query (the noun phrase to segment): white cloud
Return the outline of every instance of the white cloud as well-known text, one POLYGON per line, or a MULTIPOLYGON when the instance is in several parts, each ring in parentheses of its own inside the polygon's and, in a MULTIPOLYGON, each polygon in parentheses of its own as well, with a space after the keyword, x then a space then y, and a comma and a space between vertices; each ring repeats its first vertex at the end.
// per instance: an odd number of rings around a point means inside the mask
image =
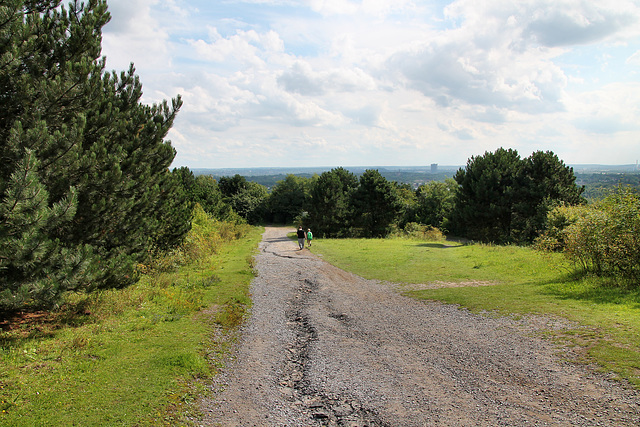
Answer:
POLYGON ((307 0, 312 10, 323 15, 348 15, 357 13, 359 9, 357 2, 346 0, 307 0))
POLYGON ((110 23, 103 30, 103 53, 107 53, 107 67, 113 69, 127 69, 130 62, 135 62, 139 71, 143 68, 148 69, 169 67, 171 63, 168 47, 169 35, 156 18, 152 17, 151 10, 158 4, 158 0, 132 0, 127 2, 121 1, 110 1, 108 9, 112 17, 110 23))
POLYGON ((564 4, 555 1, 552 8, 546 5, 532 9, 531 19, 524 31, 524 35, 529 35, 537 42, 546 46, 563 46, 589 43, 613 36, 620 31, 637 24, 638 18, 637 10, 632 14, 628 14, 629 10, 623 2, 605 3, 582 1, 568 1, 564 4))
POLYGON ((410 0, 363 0, 359 1, 349 0, 306 0, 312 10, 324 16, 343 15, 351 15, 364 14, 378 17, 382 17, 394 12, 401 11, 414 7, 414 2, 410 0))
POLYGON ((637 51, 632 55, 625 61, 626 64, 631 65, 640 66, 640 50, 638 51, 637 51))
POLYGON ((446 10, 446 17, 459 23, 455 28, 442 33, 440 37, 422 42, 422 46, 395 54, 389 62, 390 67, 404 78, 407 85, 431 97, 443 106, 450 106, 460 102, 500 108, 508 108, 529 113, 563 111, 563 94, 568 78, 555 60, 567 50, 555 46, 577 44, 612 36, 638 19, 618 9, 598 9, 585 2, 573 1, 473 2, 469 0, 454 1, 446 10))
POLYGON ((613 2, 594 2, 590 0, 522 0, 515 2, 508 0, 496 0, 488 2, 480 2, 472 0, 457 0, 445 8, 445 15, 450 19, 462 21, 467 26, 477 29, 482 33, 490 32, 492 27, 500 31, 505 24, 516 24, 522 32, 523 41, 552 47, 588 43, 615 36, 619 33, 628 30, 638 34, 637 24, 639 16, 638 3, 632 0, 617 0, 613 2))
POLYGON ((239 64, 235 67, 246 66, 263 67, 266 59, 268 59, 274 55, 283 52, 283 43, 275 32, 271 31, 261 34, 253 30, 245 31, 239 30, 233 35, 228 37, 224 37, 219 34, 216 28, 211 27, 209 30, 210 41, 200 39, 196 40, 189 40, 188 42, 194 49, 197 59, 204 62, 223 63, 228 68, 230 64, 239 64))
POLYGON ((496 44, 489 49, 481 49, 476 45, 467 41, 447 41, 442 44, 427 44, 419 51, 398 53, 391 58, 388 64, 390 69, 402 78, 407 86, 413 88, 430 97, 443 107, 464 103, 533 112, 557 111, 562 109, 561 100, 563 88, 566 84, 566 77, 560 68, 554 65, 547 52, 531 51, 519 53, 506 47, 507 41, 496 39, 496 44))
POLYGON ((603 134, 613 134, 631 131, 640 131, 640 123, 638 119, 640 115, 640 106, 637 101, 640 97, 640 83, 628 84, 615 83, 603 87, 599 90, 575 94, 571 100, 572 104, 572 111, 579 113, 574 121, 577 128, 590 133, 603 134))
POLYGON ((184 104, 170 136, 179 153, 175 164, 199 167, 291 164, 299 161, 299 150, 304 150, 303 162, 313 165, 464 163, 469 156, 504 146, 525 150, 548 149, 577 158, 585 155, 579 145, 589 146, 590 155, 604 158, 596 142, 606 137, 626 147, 625 155, 640 155, 627 141, 638 141, 640 114, 635 104, 640 97, 633 68, 640 63, 640 6, 633 0, 600 3, 589 0, 456 0, 443 7, 444 1, 380 0, 233 0, 213 3, 205 0, 110 0, 109 8, 114 18, 105 30, 103 44, 109 68, 125 69, 132 60, 136 65, 149 103, 182 93, 184 104), (606 67, 600 67, 606 54, 606 67))
POLYGON ((360 90, 373 90, 376 86, 375 79, 359 68, 336 68, 318 72, 314 71, 309 63, 298 59, 292 66, 278 77, 278 81, 286 91, 312 96, 325 94, 328 92, 352 92, 360 90))

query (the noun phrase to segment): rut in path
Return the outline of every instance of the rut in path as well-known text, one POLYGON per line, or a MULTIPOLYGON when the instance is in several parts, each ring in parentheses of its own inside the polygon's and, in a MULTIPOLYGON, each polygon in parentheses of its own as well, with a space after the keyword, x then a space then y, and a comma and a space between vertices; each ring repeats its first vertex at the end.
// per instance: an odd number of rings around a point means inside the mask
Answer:
POLYGON ((549 343, 522 333, 528 319, 492 318, 473 314, 450 305, 417 301, 401 296, 387 284, 363 279, 329 265, 307 250, 297 251, 297 243, 286 238, 287 229, 267 228, 256 261, 259 274, 252 286, 253 308, 228 367, 215 380, 213 397, 202 400, 202 408, 207 415, 201 425, 244 426, 495 426, 534 425, 599 426, 640 426, 640 399, 637 392, 585 367, 564 362, 549 343))
MULTIPOLYGON (((287 322, 295 332, 295 339, 291 346, 287 349, 289 353, 283 369, 281 385, 285 395, 289 396, 289 400, 303 405, 313 419, 324 425, 357 426, 388 426, 372 412, 366 409, 361 403, 346 397, 331 396, 314 391, 310 386, 307 367, 309 363, 309 348, 317 338, 317 333, 307 315, 305 309, 308 303, 308 296, 317 289, 318 283, 305 278, 289 305, 286 315, 287 322)), ((346 316, 338 314, 337 319, 344 321, 346 316)))

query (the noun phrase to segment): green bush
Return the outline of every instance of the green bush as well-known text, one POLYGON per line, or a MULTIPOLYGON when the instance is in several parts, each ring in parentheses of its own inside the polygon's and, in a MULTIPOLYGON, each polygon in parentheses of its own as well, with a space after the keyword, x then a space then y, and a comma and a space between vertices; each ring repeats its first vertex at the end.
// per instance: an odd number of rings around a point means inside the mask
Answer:
POLYGON ((445 240, 445 236, 439 229, 434 227, 430 225, 426 225, 414 222, 407 223, 402 231, 398 231, 394 233, 395 236, 413 239, 418 239, 432 241, 440 241, 445 240))
POLYGON ((576 222, 586 207, 582 206, 571 206, 561 205, 548 212, 547 217, 546 229, 544 233, 535 240, 535 245, 537 249, 545 251, 558 252, 564 251, 566 246, 565 241, 565 229, 576 222))
POLYGON ((236 223, 218 220, 204 210, 200 204, 196 203, 193 211, 192 226, 183 243, 179 247, 160 253, 149 252, 149 258, 146 264, 138 264, 137 271, 142 274, 157 273, 173 271, 181 266, 200 261, 218 252, 219 248, 224 244, 241 238, 247 234, 251 226, 243 222, 236 223))
POLYGON ((562 250, 568 257, 587 271, 593 272, 599 275, 616 276, 626 279, 640 279, 640 197, 632 189, 619 187, 617 191, 604 199, 589 206, 557 207, 548 214, 548 230, 538 241, 538 247, 549 250, 562 250))

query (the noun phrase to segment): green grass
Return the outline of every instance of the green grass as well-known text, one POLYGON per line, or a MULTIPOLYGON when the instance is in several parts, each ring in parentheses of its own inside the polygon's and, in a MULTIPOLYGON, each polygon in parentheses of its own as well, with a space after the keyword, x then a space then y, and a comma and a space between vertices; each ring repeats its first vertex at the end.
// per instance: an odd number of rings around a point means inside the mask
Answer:
POLYGON ((53 425, 126 426, 186 425, 186 413, 195 411, 194 398, 203 392, 205 383, 223 355, 231 335, 224 335, 221 341, 212 340, 213 326, 232 329, 239 324, 250 301, 248 290, 253 275, 251 258, 262 231, 254 227, 245 238, 220 246, 218 254, 172 272, 143 277, 138 284, 125 289, 105 291, 86 297, 77 296, 62 312, 24 320, 21 327, 0 333, 0 426, 48 426, 53 425))
POLYGON ((475 312, 488 311, 500 315, 523 315, 532 314, 562 317, 582 325, 572 330, 548 332, 549 337, 577 347, 583 355, 580 361, 595 361, 605 370, 614 372, 640 388, 640 290, 637 286, 632 289, 618 286, 610 280, 576 275, 572 267, 558 254, 542 254, 529 248, 511 246, 465 245, 448 242, 425 242, 403 239, 319 239, 314 242, 313 251, 332 264, 367 278, 407 284, 423 284, 447 282, 465 285, 475 282, 491 282, 494 286, 464 286, 406 291, 407 295, 418 299, 435 300, 463 306, 475 312))
POLYGON ((324 239, 314 242, 314 252, 320 252, 327 261, 358 274, 366 278, 408 283, 425 283, 437 281, 452 282, 484 281, 517 284, 543 280, 568 279, 571 267, 559 256, 532 256, 532 251, 527 248, 513 246, 465 245, 453 242, 427 242, 398 238, 396 239, 324 239))

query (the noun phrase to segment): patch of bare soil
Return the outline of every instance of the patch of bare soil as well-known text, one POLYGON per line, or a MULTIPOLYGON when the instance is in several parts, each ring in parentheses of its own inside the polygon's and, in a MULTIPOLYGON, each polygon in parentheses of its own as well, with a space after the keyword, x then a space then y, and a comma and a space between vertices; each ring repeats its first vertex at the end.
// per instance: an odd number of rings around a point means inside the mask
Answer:
POLYGON ((562 321, 477 315, 454 306, 435 302, 421 302, 403 296, 390 284, 364 279, 329 265, 307 250, 298 250, 297 243, 286 238, 287 228, 267 228, 256 260, 259 273, 252 286, 254 306, 237 345, 221 374, 215 377, 212 393, 200 402, 205 416, 197 423, 208 426, 488 426, 640 426, 640 393, 586 366, 568 363, 551 343, 534 337, 531 332, 549 326, 563 328, 562 321))
POLYGON ((494 282, 474 281, 458 282, 434 281, 429 283, 421 284, 411 284, 405 283, 389 284, 394 287, 400 291, 409 291, 431 289, 447 288, 464 287, 473 287, 492 286, 496 284, 494 282))

